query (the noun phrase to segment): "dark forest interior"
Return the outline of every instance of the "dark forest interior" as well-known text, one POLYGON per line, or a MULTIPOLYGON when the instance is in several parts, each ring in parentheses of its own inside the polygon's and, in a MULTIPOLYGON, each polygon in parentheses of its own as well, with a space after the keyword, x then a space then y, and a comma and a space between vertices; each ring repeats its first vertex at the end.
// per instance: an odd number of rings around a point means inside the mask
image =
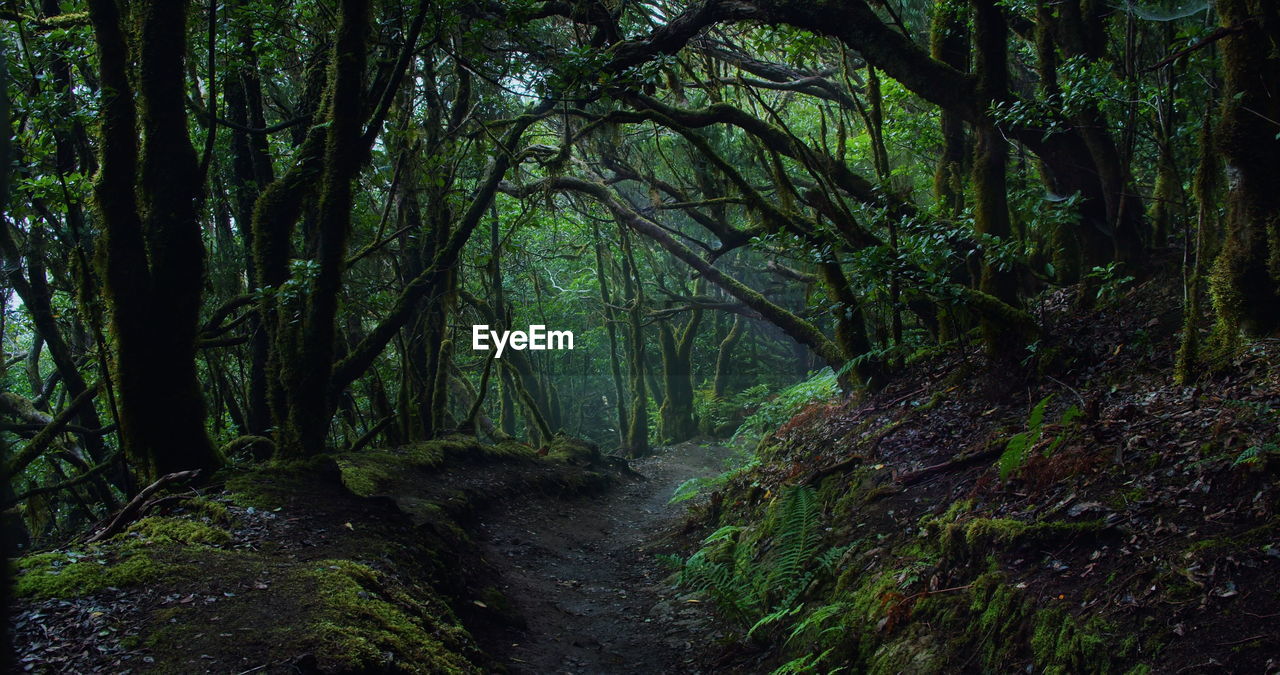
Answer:
POLYGON ((1280 3, 1258 0, 13 0, 0 4, 0 525, 4 546, 2 671, 229 673, 1280 673, 1280 3))

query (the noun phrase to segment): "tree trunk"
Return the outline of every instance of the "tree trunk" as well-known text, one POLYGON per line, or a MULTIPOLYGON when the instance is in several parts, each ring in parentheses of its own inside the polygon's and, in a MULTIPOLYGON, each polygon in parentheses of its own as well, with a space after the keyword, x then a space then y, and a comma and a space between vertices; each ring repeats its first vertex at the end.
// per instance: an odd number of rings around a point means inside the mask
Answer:
POLYGON ((198 206, 202 190, 198 161, 189 137, 185 107, 186 2, 167 0, 136 5, 137 33, 125 33, 125 22, 113 0, 94 0, 88 5, 99 48, 99 70, 103 89, 101 167, 95 186, 96 203, 104 228, 106 295, 110 308, 116 349, 115 362, 119 391, 121 439, 131 463, 146 482, 175 471, 213 468, 221 462, 204 429, 204 411, 194 354, 205 265, 198 206), (136 54, 138 89, 135 95, 128 67, 136 54), (148 129, 139 144, 138 125, 148 129))
POLYGON ((662 354, 663 377, 665 397, 659 410, 660 428, 659 433, 664 443, 675 444, 696 436, 698 427, 694 412, 694 399, 692 363, 693 348, 702 314, 701 310, 694 309, 684 326, 677 333, 667 322, 660 326, 659 340, 662 354))
MULTIPOLYGON (((975 142, 973 167, 974 223, 976 235, 993 238, 998 243, 1008 239, 1011 233, 1006 184, 1007 148, 1005 139, 992 121, 982 119, 975 122, 975 142)), ((974 10, 975 71, 978 83, 978 94, 985 99, 1001 101, 1008 97, 1007 50, 1007 26, 995 0, 972 0, 974 10)), ((1003 269, 987 255, 983 261, 979 289, 1012 307, 1017 305, 1016 281, 1010 269, 1003 269)), ((1011 348, 1016 348, 1017 333, 988 316, 982 320, 983 335, 992 355, 1009 354, 1011 348)))
POLYGON ((1280 7, 1270 0, 1219 0, 1217 8, 1222 26, 1240 31, 1221 40, 1224 83, 1222 116, 1217 131, 1217 142, 1226 163, 1227 187, 1226 239, 1216 263, 1211 284, 1214 302, 1226 338, 1231 339, 1238 330, 1257 336, 1273 334, 1280 329, 1280 162, 1280 127, 1280 93, 1275 90, 1280 73, 1280 7))

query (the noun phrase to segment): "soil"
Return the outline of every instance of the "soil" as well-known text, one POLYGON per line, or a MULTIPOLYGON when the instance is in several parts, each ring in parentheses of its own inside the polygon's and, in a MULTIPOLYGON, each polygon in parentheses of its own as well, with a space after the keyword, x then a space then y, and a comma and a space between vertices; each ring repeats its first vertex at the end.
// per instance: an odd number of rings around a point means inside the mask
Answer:
POLYGON ((666 580, 670 573, 655 556, 676 548, 685 505, 667 503, 676 487, 689 478, 719 474, 731 452, 728 448, 687 443, 661 450, 658 454, 630 463, 636 475, 603 495, 562 500, 538 499, 503 506, 481 518, 477 535, 485 558, 498 571, 500 588, 525 626, 500 627, 478 637, 484 650, 507 664, 512 673, 699 673, 699 657, 717 636, 708 607, 677 593, 666 580))

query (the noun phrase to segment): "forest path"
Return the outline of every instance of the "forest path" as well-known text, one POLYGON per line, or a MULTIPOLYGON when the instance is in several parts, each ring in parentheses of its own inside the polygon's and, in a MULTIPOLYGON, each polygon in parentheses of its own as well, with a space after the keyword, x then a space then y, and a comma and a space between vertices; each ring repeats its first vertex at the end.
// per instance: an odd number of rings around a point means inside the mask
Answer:
POLYGON ((713 637, 710 617, 700 604, 675 602, 673 590, 663 581, 670 574, 654 557, 670 545, 669 536, 679 527, 685 506, 667 504, 675 488, 689 478, 719 474, 731 449, 684 443, 631 463, 631 467, 645 478, 629 478, 602 495, 571 499, 537 498, 500 508, 483 519, 478 535, 484 556, 500 573, 497 583, 528 627, 499 629, 481 639, 484 647, 516 673, 698 673, 692 660, 713 637))

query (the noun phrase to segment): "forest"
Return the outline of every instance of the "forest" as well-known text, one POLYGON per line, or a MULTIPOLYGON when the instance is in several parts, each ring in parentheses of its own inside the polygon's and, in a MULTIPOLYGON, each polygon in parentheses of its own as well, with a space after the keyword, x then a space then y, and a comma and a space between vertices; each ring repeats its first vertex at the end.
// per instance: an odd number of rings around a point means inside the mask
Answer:
POLYGON ((0 4, 0 524, 4 543, 2 672, 432 673, 1280 673, 1280 3, 1246 0, 7 0, 0 4))

